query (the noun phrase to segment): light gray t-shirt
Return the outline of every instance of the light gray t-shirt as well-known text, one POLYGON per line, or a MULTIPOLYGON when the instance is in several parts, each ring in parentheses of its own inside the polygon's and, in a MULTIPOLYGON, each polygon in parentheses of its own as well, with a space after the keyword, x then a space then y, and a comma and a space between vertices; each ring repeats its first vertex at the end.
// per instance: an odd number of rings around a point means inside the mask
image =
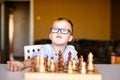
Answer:
MULTIPOLYGON (((54 59, 58 59, 58 53, 56 52, 55 51, 52 46, 51 44, 44 44, 46 45, 42 45, 40 49, 40 52, 34 53, 33 52, 33 56, 37 56, 41 54, 43 54, 45 58, 50 58, 50 60, 53 56, 54 59)), ((71 59, 72 61, 74 57, 77 56, 77 52, 74 47, 75 46, 69 45, 67 45, 66 48, 62 54, 62 55, 64 59, 64 64, 67 60, 68 62, 68 53, 71 52, 72 54, 71 55, 71 59)))

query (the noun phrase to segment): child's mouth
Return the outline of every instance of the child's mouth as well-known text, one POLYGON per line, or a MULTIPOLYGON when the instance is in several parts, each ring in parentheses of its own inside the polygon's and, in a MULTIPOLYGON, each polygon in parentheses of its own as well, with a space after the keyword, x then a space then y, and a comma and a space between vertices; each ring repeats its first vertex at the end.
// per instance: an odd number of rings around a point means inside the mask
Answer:
POLYGON ((63 38, 60 36, 56 36, 56 38, 63 38))

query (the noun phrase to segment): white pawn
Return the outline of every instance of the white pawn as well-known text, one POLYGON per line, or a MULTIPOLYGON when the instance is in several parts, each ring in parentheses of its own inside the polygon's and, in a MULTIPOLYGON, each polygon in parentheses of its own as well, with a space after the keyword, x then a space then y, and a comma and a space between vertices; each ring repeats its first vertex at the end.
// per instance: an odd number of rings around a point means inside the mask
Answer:
POLYGON ((73 63, 72 68, 74 70, 76 70, 76 61, 77 60, 73 59, 73 63))
POLYGON ((50 58, 48 58, 47 61, 47 66, 49 72, 50 70, 50 58))
POLYGON ((73 72, 72 67, 72 63, 73 62, 69 61, 68 68, 68 73, 72 73, 73 72))
POLYGON ((47 61, 47 66, 50 67, 50 58, 48 58, 47 61))
POLYGON ((40 67, 39 72, 45 72, 44 59, 44 57, 41 53, 40 58, 40 67))
POLYGON ((93 59, 93 54, 90 52, 88 56, 88 71, 93 71, 94 70, 93 59))
POLYGON ((85 74, 86 72, 86 62, 82 62, 81 71, 82 74, 85 74))

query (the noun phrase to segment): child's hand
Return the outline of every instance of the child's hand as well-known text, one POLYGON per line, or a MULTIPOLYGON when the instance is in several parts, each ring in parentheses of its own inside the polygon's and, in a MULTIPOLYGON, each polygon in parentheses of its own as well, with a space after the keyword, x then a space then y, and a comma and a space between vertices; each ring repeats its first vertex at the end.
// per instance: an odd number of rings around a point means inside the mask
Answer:
POLYGON ((23 70, 25 66, 23 62, 17 61, 7 61, 8 66, 7 64, 9 70, 12 71, 19 71, 23 70))

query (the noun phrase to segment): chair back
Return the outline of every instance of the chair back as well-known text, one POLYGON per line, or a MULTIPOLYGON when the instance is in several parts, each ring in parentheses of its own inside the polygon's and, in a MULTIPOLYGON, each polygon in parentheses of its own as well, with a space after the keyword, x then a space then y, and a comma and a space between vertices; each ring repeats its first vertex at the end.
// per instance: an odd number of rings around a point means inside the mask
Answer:
MULTIPOLYGON (((33 57, 33 54, 36 53, 40 52, 40 49, 42 45, 27 45, 25 46, 24 47, 24 54, 25 58, 24 56, 25 60, 26 60, 33 57)), ((75 49, 74 46, 70 45, 67 45, 70 47, 74 49, 75 49)))
POLYGON ((42 45, 28 45, 24 46, 24 59, 26 60, 30 58, 32 58, 34 53, 40 52, 40 49, 42 45))

